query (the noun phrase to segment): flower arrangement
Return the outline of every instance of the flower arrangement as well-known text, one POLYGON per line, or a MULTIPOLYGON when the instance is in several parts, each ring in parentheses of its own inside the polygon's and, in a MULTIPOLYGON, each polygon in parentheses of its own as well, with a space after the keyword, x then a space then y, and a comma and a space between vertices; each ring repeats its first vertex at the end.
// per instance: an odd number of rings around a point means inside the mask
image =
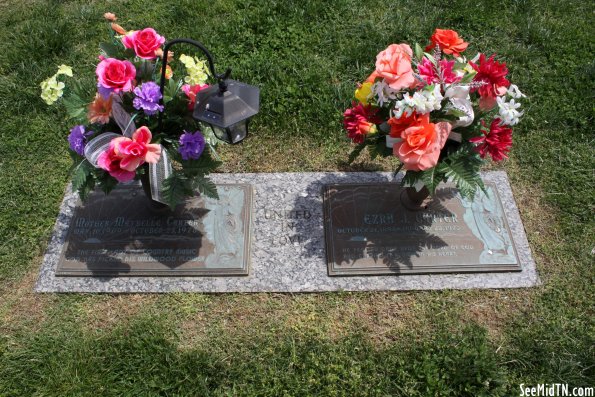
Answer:
POLYGON ((487 157, 497 162, 505 159, 512 145, 512 126, 516 125, 523 114, 517 101, 524 96, 507 78, 508 71, 506 63, 497 61, 495 55, 479 54, 469 61, 462 54, 469 45, 455 31, 436 29, 425 50, 417 43, 414 52, 408 44, 391 44, 377 55, 375 69, 367 79, 356 88, 352 107, 344 111, 343 122, 349 137, 356 145, 349 158, 351 164, 366 146, 372 157, 395 155, 400 162, 399 170, 406 170, 402 184, 420 190, 427 188, 429 194, 433 194, 440 182, 449 180, 455 183, 463 197, 473 198, 478 188, 485 190, 478 170, 487 157))
POLYGON ((209 72, 204 61, 183 54, 178 58, 187 74, 182 78, 175 78, 172 68, 167 64, 165 76, 167 80, 162 94, 160 88, 164 38, 152 28, 130 31, 115 23, 117 17, 107 12, 104 16, 110 25, 111 41, 100 44, 101 53, 95 71, 94 83, 85 85, 85 80, 75 81, 72 67, 61 65, 56 74, 41 83, 41 98, 49 105, 62 101, 70 118, 76 123, 68 135, 69 151, 74 163, 72 169, 73 188, 83 199, 97 186, 108 194, 118 183, 139 180, 150 185, 147 189, 153 199, 173 207, 179 202, 196 191, 210 197, 217 197, 217 189, 206 176, 221 164, 215 151, 216 140, 212 132, 206 129, 191 117, 197 93, 208 87, 209 72), (160 113, 163 119, 162 128, 158 130, 160 113))

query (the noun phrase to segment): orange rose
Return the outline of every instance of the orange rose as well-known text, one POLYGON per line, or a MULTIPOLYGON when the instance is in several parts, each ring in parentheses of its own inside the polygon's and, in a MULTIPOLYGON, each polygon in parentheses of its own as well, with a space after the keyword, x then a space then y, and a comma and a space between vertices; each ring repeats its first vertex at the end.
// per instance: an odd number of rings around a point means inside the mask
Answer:
POLYGON ((405 113, 399 118, 393 117, 389 119, 387 123, 389 124, 390 128, 390 136, 394 138, 401 138, 401 135, 404 130, 413 124, 417 124, 423 116, 417 116, 416 112, 412 112, 409 116, 405 113))
POLYGON ((395 143, 393 147, 393 152, 404 165, 404 170, 419 171, 426 170, 433 167, 437 164, 441 150, 445 143, 451 131, 451 125, 446 122, 442 122, 435 124, 429 122, 429 115, 427 114, 422 116, 418 119, 401 133, 402 141, 395 143))
POLYGON ((461 52, 465 51, 469 43, 463 41, 456 31, 450 30, 436 29, 434 33, 431 37, 431 44, 427 46, 425 50, 428 51, 434 49, 438 45, 441 50, 445 53, 454 55, 455 57, 459 57, 461 52))
POLYGON ((398 90, 410 87, 415 84, 415 80, 411 64, 412 51, 408 44, 391 44, 388 48, 378 54, 376 60, 376 71, 372 74, 385 79, 386 83, 392 88, 398 90))

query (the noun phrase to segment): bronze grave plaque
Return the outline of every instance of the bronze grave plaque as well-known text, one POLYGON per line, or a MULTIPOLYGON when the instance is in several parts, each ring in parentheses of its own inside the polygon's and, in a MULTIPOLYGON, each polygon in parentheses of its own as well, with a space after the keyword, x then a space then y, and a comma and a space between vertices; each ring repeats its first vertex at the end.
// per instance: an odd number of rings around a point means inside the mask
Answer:
POLYGON ((252 201, 252 186, 247 184, 226 184, 217 186, 220 199, 216 200, 200 196, 190 198, 173 210, 157 211, 153 210, 139 185, 120 186, 108 195, 94 191, 84 203, 77 205, 72 216, 56 272, 58 276, 246 276, 249 272, 252 201))
POLYGON ((511 234, 496 187, 493 183, 486 183, 487 195, 479 191, 473 201, 463 200, 453 185, 445 184, 419 209, 413 210, 403 204, 405 191, 397 183, 379 183, 375 184, 340 184, 326 185, 323 192, 325 237, 328 272, 330 276, 480 272, 521 271, 511 234))

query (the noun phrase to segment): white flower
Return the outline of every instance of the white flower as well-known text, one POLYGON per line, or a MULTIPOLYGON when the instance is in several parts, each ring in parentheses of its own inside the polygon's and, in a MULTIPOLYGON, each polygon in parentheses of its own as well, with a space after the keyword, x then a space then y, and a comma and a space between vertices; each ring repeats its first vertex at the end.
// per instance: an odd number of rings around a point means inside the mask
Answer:
POLYGON ((526 95, 522 93, 516 85, 512 84, 509 88, 508 87, 507 94, 513 98, 518 99, 522 97, 526 97, 526 95))
POLYGON ((384 80, 382 80, 373 84, 372 89, 373 96, 376 98, 376 101, 381 108, 385 103, 396 99, 397 97, 396 95, 398 91, 388 86, 384 80))
POLYGON ((414 110, 419 114, 425 114, 435 110, 439 110, 441 107, 441 102, 443 97, 440 91, 440 88, 437 84, 431 91, 427 90, 419 91, 415 92, 411 97, 409 93, 405 93, 402 100, 398 101, 395 105, 395 117, 399 118, 405 113, 408 117, 414 110))
POLYGON ((460 117, 456 122, 452 123, 452 128, 469 126, 474 121, 474 113, 469 93, 471 87, 467 86, 451 86, 446 90, 445 95, 450 101, 453 107, 458 110, 465 112, 465 115, 460 117))
POLYGON ((501 124, 504 125, 508 125, 512 126, 517 124, 520 120, 520 118, 524 113, 517 110, 521 105, 520 103, 515 103, 515 99, 511 99, 508 103, 503 97, 498 97, 496 98, 499 109, 499 114, 502 121, 501 124))

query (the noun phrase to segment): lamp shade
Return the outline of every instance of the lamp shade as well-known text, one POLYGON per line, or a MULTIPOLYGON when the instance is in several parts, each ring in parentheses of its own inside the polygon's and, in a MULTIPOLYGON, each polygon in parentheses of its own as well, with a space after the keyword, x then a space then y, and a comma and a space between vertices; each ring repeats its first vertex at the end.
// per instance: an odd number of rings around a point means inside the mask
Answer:
POLYGON ((232 80, 225 80, 222 85, 214 85, 203 90, 197 93, 193 117, 197 120, 201 121, 210 125, 218 139, 234 144, 243 140, 247 134, 249 119, 258 113, 260 92, 258 87, 253 86, 240 82, 232 80))

